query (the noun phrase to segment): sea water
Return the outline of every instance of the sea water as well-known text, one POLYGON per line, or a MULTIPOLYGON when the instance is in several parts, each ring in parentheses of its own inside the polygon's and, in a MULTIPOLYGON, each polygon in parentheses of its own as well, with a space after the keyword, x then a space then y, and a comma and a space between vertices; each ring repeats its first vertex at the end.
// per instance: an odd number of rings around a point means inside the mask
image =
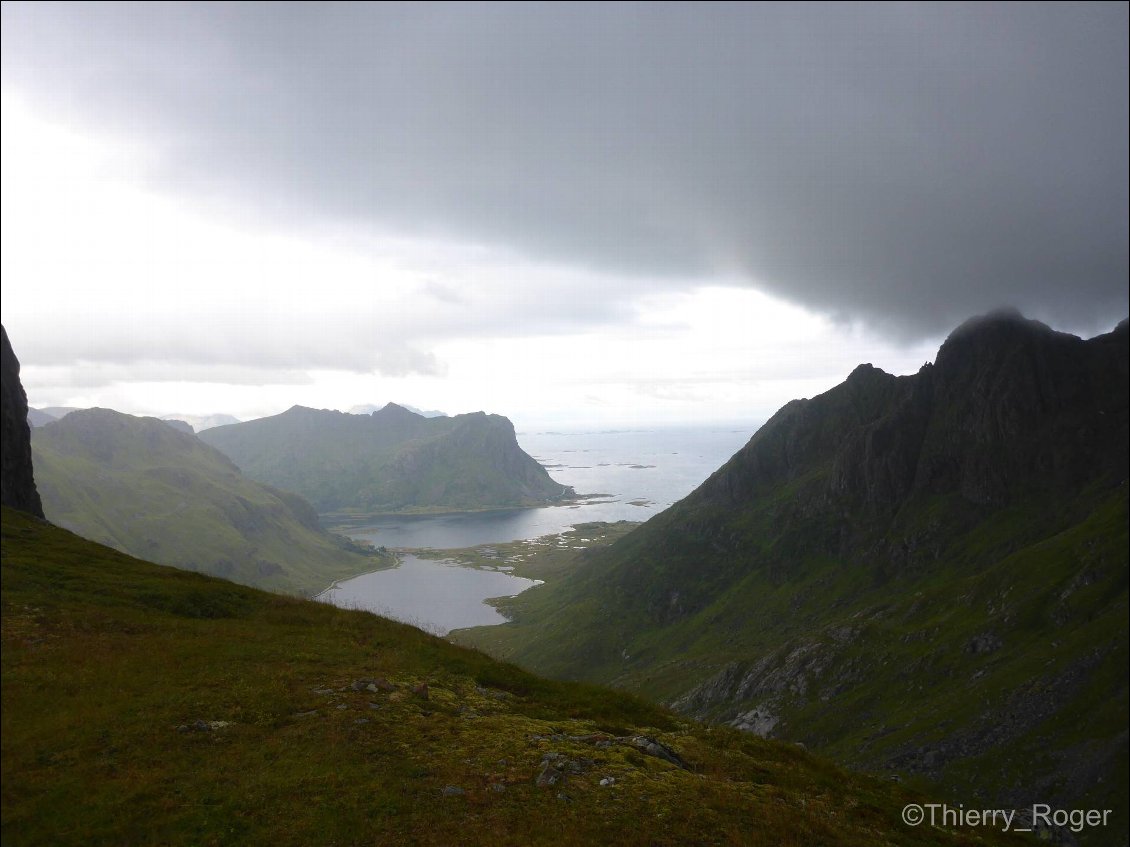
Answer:
POLYGON ((630 520, 643 522, 687 495, 745 444, 753 434, 753 428, 719 427, 587 432, 557 432, 535 431, 518 433, 518 444, 545 467, 553 479, 591 498, 574 505, 437 515, 375 516, 331 524, 330 528, 360 540, 391 548, 420 548, 451 549, 534 538, 559 533, 581 522, 630 520))
MULTIPOLYGON (((455 549, 559 534, 582 522, 631 520, 643 522, 689 494, 749 440, 753 428, 718 427, 587 432, 518 432, 519 444, 545 467, 553 479, 588 497, 570 505, 426 516, 375 516, 333 525, 329 528, 375 545, 396 549, 455 549)), ((339 582, 318 597, 343 607, 366 609, 443 635, 455 628, 503 623, 506 619, 483 600, 517 594, 538 583, 494 570, 464 567, 450 560, 437 562, 401 552, 399 566, 339 582)))

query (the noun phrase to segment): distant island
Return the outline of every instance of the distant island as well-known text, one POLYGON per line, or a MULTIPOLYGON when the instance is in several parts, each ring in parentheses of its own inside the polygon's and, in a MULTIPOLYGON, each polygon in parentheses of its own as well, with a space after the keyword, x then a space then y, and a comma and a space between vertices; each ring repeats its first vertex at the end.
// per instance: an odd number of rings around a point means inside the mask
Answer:
POLYGON ((573 488, 554 482, 544 468, 518 446, 512 423, 505 417, 480 412, 449 417, 425 417, 391 402, 369 416, 295 406, 279 415, 207 430, 198 437, 224 453, 250 478, 303 496, 321 512, 347 511, 360 513, 457 511, 546 505, 573 498, 573 488))

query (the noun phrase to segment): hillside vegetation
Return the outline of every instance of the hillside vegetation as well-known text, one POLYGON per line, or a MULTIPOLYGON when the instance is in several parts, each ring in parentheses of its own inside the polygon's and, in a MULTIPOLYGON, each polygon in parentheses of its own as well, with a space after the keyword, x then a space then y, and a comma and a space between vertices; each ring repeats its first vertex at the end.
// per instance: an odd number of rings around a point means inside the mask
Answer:
POLYGON ((36 477, 48 519, 87 538, 152 561, 220 576, 242 583, 282 591, 313 594, 327 587, 333 580, 363 573, 391 562, 324 531, 313 508, 300 497, 250 480, 216 449, 156 418, 139 418, 104 409, 78 410, 57 421, 32 430, 32 450, 36 477))
POLYGON ((279 415, 216 428, 200 433, 201 439, 226 454, 252 479, 302 495, 321 512, 341 511, 370 512, 463 510, 542 505, 573 495, 572 489, 554 482, 544 468, 518 446, 512 423, 504 417, 480 413, 428 418, 391 403, 368 416, 296 406, 279 415))
POLYGON ((614 544, 577 560, 568 575, 499 604, 516 623, 461 633, 460 639, 552 676, 608 683, 669 704, 681 712, 768 736, 796 740, 853 766, 910 777, 920 785, 938 786, 954 801, 1015 805, 1043 802, 1118 809, 1118 825, 1084 843, 1125 843, 1127 776, 1127 326, 1086 342, 1011 314, 963 325, 918 375, 897 378, 865 365, 826 395, 788 404, 697 491, 614 544))
POLYGON ((552 682, 371 614, 271 594, 136 560, 5 507, 2 524, 2 825, 5 845, 236 844, 544 844, 923 845, 1008 843, 991 829, 975 833, 906 826, 898 818, 903 804, 919 798, 891 783, 847 773, 796 747, 688 721, 630 696, 586 685, 552 682))

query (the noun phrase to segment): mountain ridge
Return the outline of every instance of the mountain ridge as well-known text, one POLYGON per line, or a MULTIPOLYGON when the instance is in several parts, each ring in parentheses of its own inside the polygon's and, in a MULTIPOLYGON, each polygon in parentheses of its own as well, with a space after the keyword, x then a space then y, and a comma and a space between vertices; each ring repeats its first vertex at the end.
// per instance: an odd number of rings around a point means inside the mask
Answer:
POLYGON ((296 405, 279 415, 207 430, 198 437, 226 453, 248 476, 274 486, 299 493, 323 512, 350 510, 360 512, 498 508, 544 505, 572 495, 572 489, 554 482, 540 465, 518 446, 512 423, 505 417, 478 412, 448 417, 425 418, 392 402, 369 415, 357 415, 331 410, 318 410, 296 405))
POLYGON ((579 559, 571 575, 500 604, 515 623, 459 634, 460 639, 549 675, 613 684, 674 705, 690 714, 805 743, 859 767, 909 776, 942 786, 954 797, 1018 803, 1032 785, 1065 803, 1110 802, 1126 780, 1126 632, 1127 324, 1087 342, 1010 313, 963 323, 918 374, 896 377, 864 364, 828 393, 788 403, 695 492, 604 550, 579 559))
POLYGON ((145 556, 161 563, 222 576, 243 583, 285 591, 316 593, 337 578, 358 574, 382 564, 342 538, 326 534, 313 507, 299 496, 246 479, 229 458, 184 430, 158 418, 140 418, 105 409, 85 409, 33 430, 31 440, 47 516, 52 522, 129 554, 145 556))

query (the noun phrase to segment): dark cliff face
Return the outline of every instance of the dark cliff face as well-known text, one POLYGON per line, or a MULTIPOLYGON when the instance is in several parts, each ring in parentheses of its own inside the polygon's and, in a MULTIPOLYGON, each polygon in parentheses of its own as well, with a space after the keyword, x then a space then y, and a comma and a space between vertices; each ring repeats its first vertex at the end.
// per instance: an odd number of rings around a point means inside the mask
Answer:
POLYGON ((871 513, 894 513, 911 497, 954 493, 975 506, 998 507, 1036 491, 1064 493, 1096 480, 1119 483, 1127 474, 1127 326, 1125 320, 1114 332, 1086 341, 1007 312, 971 320, 957 329, 940 348, 935 365, 926 365, 914 376, 897 378, 863 364, 843 383, 820 397, 788 404, 692 497, 738 506, 779 485, 795 482, 813 509, 834 504, 871 513))
POLYGON ((30 428, 27 421, 28 410, 26 396, 19 376, 20 366, 4 329, 0 327, 2 338, 2 485, 2 504, 43 518, 43 509, 34 479, 30 442, 30 428))
MULTIPOLYGON (((935 360, 911 376, 895 377, 869 365, 859 365, 843 383, 817 397, 789 402, 748 443, 698 489, 596 560, 611 561, 606 580, 635 597, 654 625, 666 626, 702 611, 751 570, 768 574, 775 584, 800 577, 807 561, 824 556, 865 568, 878 582, 929 568, 955 539, 1001 509, 1031 505, 1053 518, 1083 490, 1111 490, 1127 479, 1128 449, 1127 325, 1086 342, 1014 313, 998 313, 967 322, 950 335, 935 360)), ((1024 537, 1002 542, 1019 548, 1024 537)))
POLYGON ((967 500, 982 505, 1002 505, 1032 491, 1071 491, 1092 480, 1122 481, 1127 471, 1127 334, 1125 324, 1109 336, 1084 341, 1012 314, 968 322, 953 333, 939 351, 932 382, 934 414, 919 456, 914 488, 933 491, 956 490, 967 500))

